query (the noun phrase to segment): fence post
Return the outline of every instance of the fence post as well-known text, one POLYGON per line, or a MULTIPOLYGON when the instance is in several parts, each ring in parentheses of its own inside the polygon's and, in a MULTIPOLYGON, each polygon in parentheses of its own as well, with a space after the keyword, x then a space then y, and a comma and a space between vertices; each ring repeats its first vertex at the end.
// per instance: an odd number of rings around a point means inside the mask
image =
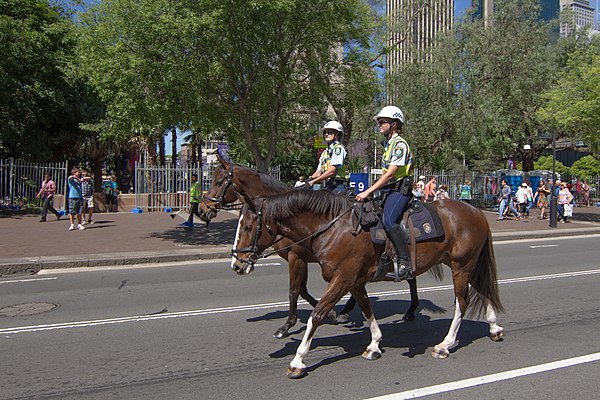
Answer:
POLYGON ((14 205, 14 196, 15 198, 14 191, 14 181, 13 183, 14 177, 14 158, 10 157, 12 158, 9 158, 9 187, 10 201, 10 205, 14 205))

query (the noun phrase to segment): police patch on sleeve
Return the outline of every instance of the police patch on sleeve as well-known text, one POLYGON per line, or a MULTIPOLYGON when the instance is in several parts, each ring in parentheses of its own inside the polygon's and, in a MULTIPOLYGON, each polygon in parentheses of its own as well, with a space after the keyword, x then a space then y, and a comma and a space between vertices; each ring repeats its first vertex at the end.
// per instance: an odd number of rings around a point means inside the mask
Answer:
POLYGON ((404 150, 402 147, 398 146, 394 149, 394 157, 398 159, 400 159, 402 158, 404 154, 404 150))
POLYGON ((339 147, 336 147, 334 151, 335 156, 336 155, 340 155, 341 154, 341 150, 343 150, 339 147))

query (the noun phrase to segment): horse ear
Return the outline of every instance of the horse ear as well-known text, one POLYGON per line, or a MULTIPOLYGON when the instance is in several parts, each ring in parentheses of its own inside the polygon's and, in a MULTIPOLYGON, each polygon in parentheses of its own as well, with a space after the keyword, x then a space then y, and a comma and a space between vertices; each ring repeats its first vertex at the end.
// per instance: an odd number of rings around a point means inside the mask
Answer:
POLYGON ((230 168, 230 164, 228 160, 226 160, 217 150, 216 155, 216 156, 218 160, 225 169, 229 169, 230 168))

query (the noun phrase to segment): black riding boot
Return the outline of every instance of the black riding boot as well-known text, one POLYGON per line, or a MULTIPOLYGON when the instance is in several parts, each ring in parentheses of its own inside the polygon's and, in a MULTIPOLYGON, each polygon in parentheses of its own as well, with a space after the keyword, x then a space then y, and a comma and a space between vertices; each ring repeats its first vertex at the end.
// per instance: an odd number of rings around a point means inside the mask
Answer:
POLYGON ((406 231, 400 226, 396 226, 391 229, 387 230, 387 234, 391 241, 397 254, 398 264, 398 276, 397 279, 394 273, 394 278, 396 281, 400 281, 404 279, 412 279, 412 270, 410 254, 408 247, 408 239, 406 231))

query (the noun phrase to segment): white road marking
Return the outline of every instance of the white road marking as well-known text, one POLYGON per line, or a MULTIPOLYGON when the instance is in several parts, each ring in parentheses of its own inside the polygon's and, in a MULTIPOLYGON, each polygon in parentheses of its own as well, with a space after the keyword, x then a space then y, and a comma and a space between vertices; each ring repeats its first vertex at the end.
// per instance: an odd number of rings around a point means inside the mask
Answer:
MULTIPOLYGON (((225 263, 230 263, 232 258, 220 258, 216 259, 207 259, 159 263, 155 263, 128 265, 105 266, 93 267, 69 268, 40 270, 37 275, 44 275, 70 273, 92 272, 116 270, 155 268, 163 268, 173 266, 180 266, 202 264, 225 263)), ((532 242, 566 240, 577 239, 600 238, 600 234, 593 234, 591 235, 582 235, 557 237, 539 238, 498 241, 493 241, 494 246, 509 244, 532 242)), ((280 265, 285 261, 280 257, 274 255, 271 259, 278 259, 282 262, 255 264, 256 269, 262 266, 276 266, 280 265)))
MULTIPOLYGON (((7 328, 0 329, 0 335, 17 334, 31 332, 50 331, 62 329, 107 325, 123 323, 137 322, 176 318, 189 317, 237 312, 256 311, 254 310, 288 307, 290 302, 285 301, 283 302, 278 302, 239 306, 235 306, 167 313, 151 315, 145 315, 113 318, 97 320, 80 321, 41 325, 7 328)), ((565 278, 600 274, 600 269, 590 270, 516 278, 498 280, 499 284, 517 283, 553 279, 560 279, 565 278)), ((408 289, 400 290, 377 292, 370 293, 370 297, 384 297, 411 293, 408 289)), ((441 286, 427 287, 418 289, 418 293, 434 292, 454 289, 452 285, 439 285, 441 286)), ((307 301, 299 301, 298 305, 307 305, 307 301)), ((348 298, 349 294, 343 297, 348 298)))
POLYGON ((536 246, 530 246, 528 247, 532 249, 541 248, 558 247, 560 246, 558 245, 538 245, 536 246))
POLYGON ((397 400, 418 398, 477 386, 520 377, 554 370, 591 362, 595 362, 600 360, 600 353, 594 353, 588 355, 542 364, 478 377, 457 381, 401 392, 368 399, 366 400, 397 400))
POLYGON ((42 281, 51 280, 55 280, 58 278, 52 278, 48 277, 50 278, 42 278, 26 279, 14 280, 4 281, 0 281, 0 284, 15 283, 25 283, 42 281))
MULTIPOLYGON (((530 242, 556 241, 560 240, 561 241, 568 240, 583 239, 596 238, 600 238, 600 234, 591 234, 587 235, 562 236, 541 238, 521 239, 509 240, 493 241, 494 246, 519 243, 530 242)), ((493 233, 492 236, 493 239, 493 233)))

